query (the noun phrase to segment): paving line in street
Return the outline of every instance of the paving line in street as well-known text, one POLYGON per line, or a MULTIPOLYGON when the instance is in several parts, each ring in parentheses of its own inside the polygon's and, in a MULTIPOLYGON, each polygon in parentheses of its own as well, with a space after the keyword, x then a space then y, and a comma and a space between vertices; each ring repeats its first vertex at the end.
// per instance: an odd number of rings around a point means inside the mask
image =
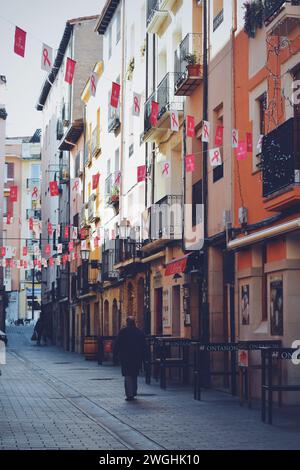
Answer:
POLYGON ((44 369, 39 367, 33 362, 22 356, 14 350, 8 352, 13 356, 24 364, 33 373, 41 378, 57 393, 71 404, 88 418, 104 430, 121 444, 129 450, 137 450, 138 448, 134 446, 124 439, 115 431, 95 418, 74 401, 76 399, 82 398, 90 402, 94 406, 100 409, 116 420, 121 424, 140 436, 154 446, 156 450, 167 450, 163 446, 147 436, 143 433, 121 419, 117 416, 85 395, 81 394, 79 391, 62 380, 57 378, 44 369), (65 387, 75 392, 73 396, 69 397, 59 389, 59 382, 65 387))

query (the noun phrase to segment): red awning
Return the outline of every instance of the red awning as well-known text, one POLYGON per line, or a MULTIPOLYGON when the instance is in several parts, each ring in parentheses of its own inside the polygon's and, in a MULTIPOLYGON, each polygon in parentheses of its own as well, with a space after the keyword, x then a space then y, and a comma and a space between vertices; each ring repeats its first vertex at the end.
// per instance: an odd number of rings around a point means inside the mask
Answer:
POLYGON ((172 275, 184 273, 185 271, 189 255, 189 254, 181 258, 175 260, 170 263, 166 266, 165 272, 165 276, 170 276, 172 275))

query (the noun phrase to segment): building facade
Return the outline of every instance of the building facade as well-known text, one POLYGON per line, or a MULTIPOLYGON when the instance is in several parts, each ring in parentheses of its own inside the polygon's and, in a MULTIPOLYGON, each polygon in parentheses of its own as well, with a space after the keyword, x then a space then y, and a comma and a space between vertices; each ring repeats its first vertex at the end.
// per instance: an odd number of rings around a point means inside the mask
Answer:
MULTIPOLYGON (((5 148, 6 128, 6 124, 7 114, 5 106, 6 102, 6 77, 2 75, 0 77, 0 193, 2 196, 4 189, 5 160, 5 148)), ((0 265, 0 329, 5 332, 5 315, 6 297, 4 285, 3 267, 0 265)), ((4 208, 0 204, 0 243, 3 247, 3 212, 4 208)))

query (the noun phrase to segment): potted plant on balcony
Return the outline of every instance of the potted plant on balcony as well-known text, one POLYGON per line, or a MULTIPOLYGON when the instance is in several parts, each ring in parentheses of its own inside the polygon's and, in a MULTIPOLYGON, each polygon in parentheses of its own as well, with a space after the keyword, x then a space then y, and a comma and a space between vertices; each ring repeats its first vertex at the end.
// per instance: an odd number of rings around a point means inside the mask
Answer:
POLYGON ((126 79, 130 81, 131 80, 132 80, 134 70, 135 66, 135 59, 136 58, 132 57, 129 62, 126 75, 126 79))
POLYGON ((257 29, 263 27, 264 17, 264 4, 263 0, 251 0, 253 1, 248 1, 244 3, 245 14, 244 15, 244 30, 250 38, 254 38, 256 34, 257 29))
POLYGON ((187 53, 184 58, 185 62, 187 62, 187 65, 188 75, 194 77, 199 77, 200 75, 201 70, 201 66, 198 61, 196 53, 187 53))
POLYGON ((111 192, 109 199, 109 204, 115 206, 116 206, 120 203, 119 202, 120 189, 118 185, 114 185, 111 192))

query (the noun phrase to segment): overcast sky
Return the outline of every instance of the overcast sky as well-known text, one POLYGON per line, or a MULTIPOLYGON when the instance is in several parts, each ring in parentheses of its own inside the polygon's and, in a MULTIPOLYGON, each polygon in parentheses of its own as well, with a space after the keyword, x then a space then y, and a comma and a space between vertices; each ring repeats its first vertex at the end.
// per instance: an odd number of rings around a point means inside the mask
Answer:
POLYGON ((99 14, 105 0, 0 0, 0 75, 6 75, 7 81, 6 106, 8 114, 7 125, 7 136, 19 136, 32 135, 37 127, 41 127, 41 112, 36 112, 35 107, 46 73, 40 69, 42 44, 43 42, 57 49, 64 30, 66 20, 78 17, 99 14), (16 55, 13 51, 15 24, 27 32, 25 59, 16 55))

